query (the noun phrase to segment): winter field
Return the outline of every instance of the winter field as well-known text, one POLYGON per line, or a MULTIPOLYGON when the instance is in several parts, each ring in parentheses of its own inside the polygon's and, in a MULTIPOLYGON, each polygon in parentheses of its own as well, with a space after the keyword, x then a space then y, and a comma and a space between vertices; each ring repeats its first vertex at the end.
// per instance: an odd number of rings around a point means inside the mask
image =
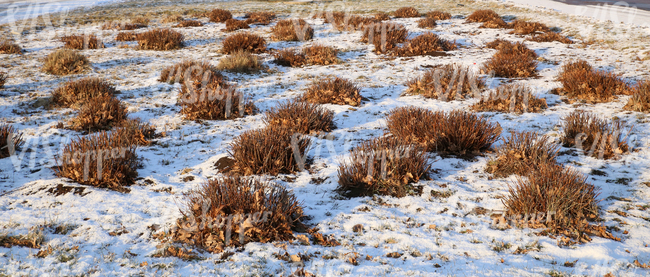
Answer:
POLYGON ((9 76, 0 92, 0 124, 8 124, 20 132, 25 143, 10 156, 0 159, 0 276, 529 276, 650 276, 650 117, 647 112, 624 109, 633 95, 621 93, 607 101, 581 101, 554 92, 564 85, 557 79, 566 64, 581 58, 595 68, 615 74, 632 88, 650 77, 650 25, 627 24, 601 16, 580 16, 503 1, 424 1, 266 2, 258 1, 221 2, 189 1, 126 1, 0 24, 2 36, 23 48, 23 54, 0 54, 0 70, 9 76), (330 77, 342 77, 357 85, 362 100, 357 105, 321 104, 333 114, 334 130, 309 134, 308 167, 290 174, 253 174, 255 178, 272 182, 292 191, 302 206, 302 224, 317 232, 294 230, 294 239, 269 242, 251 242, 214 251, 170 239, 169 232, 176 226, 185 202, 184 194, 224 175, 222 163, 241 134, 266 127, 265 113, 285 101, 301 97, 313 83, 330 77), (364 141, 389 134, 386 119, 396 107, 414 106, 434 111, 473 111, 472 107, 504 83, 529 86, 534 97, 545 100, 547 108, 533 112, 474 112, 501 128, 500 139, 471 157, 427 152, 428 176, 409 184, 419 188, 403 197, 384 195, 349 197, 339 191, 339 167, 351 160, 350 150, 364 141), (584 174, 586 181, 597 189, 598 220, 592 224, 603 227, 608 236, 589 235, 587 240, 566 243, 566 237, 543 234, 544 228, 523 228, 496 224, 508 210, 503 204, 512 186, 526 178, 516 175, 497 177, 486 170, 511 132, 536 131, 558 147, 557 163, 584 174), (56 175, 65 147, 73 140, 94 135, 69 127, 79 108, 51 106, 53 91, 66 83, 86 77, 101 77, 114 86, 130 117, 154 126, 157 136, 135 150, 140 164, 133 184, 120 191, 85 185, 56 175), (266 51, 258 54, 261 69, 248 72, 221 71, 227 83, 243 93, 258 108, 256 113, 225 120, 187 119, 178 103, 182 84, 160 81, 163 69, 186 60, 206 61, 216 67, 227 55, 223 51, 225 37, 237 33, 254 33, 266 40, 266 51), (458 46, 436 54, 399 56, 377 52, 375 45, 362 42, 362 30, 341 29, 317 15, 325 11, 340 11, 367 17, 409 6, 418 10, 422 17, 391 18, 385 21, 404 25, 410 39, 429 32, 458 46), (609 160, 561 143, 564 129, 563 119, 578 110, 588 111, 608 121, 624 121, 623 141, 630 147, 609 160), (438 65, 461 64, 485 83, 478 96, 448 101, 410 93, 407 83, 438 65), (536 53, 535 76, 516 78, 496 77, 483 67, 499 51, 485 46, 496 39, 523 43, 536 53), (116 41, 119 30, 101 28, 107 22, 130 22, 136 18, 147 18, 146 27, 133 30, 135 34, 166 27, 184 35, 184 47, 167 51, 141 50, 137 41, 116 41), (64 47, 61 37, 74 34, 96 36, 104 48, 77 50, 89 60, 89 66, 80 73, 57 75, 44 72, 43 65, 47 56, 64 47), (482 28, 480 23, 467 23, 467 16, 480 9, 492 9, 507 22, 520 20, 543 23, 575 43, 529 41, 532 35, 512 34, 508 28, 482 28), (336 64, 287 66, 274 62, 279 49, 325 45, 338 49, 336 64), (247 12, 273 12, 278 16, 268 24, 250 24, 250 29, 225 32, 226 24, 209 20, 211 9, 228 9, 235 19, 245 20, 247 12), (278 20, 301 17, 314 29, 313 39, 303 41, 280 41, 271 33, 278 20), (452 18, 437 20, 434 28, 420 28, 418 22, 427 12, 436 10, 450 13, 452 18), (173 15, 202 22, 198 27, 174 27, 177 23, 164 20, 173 15), (315 237, 322 235, 336 242, 324 243, 315 237))

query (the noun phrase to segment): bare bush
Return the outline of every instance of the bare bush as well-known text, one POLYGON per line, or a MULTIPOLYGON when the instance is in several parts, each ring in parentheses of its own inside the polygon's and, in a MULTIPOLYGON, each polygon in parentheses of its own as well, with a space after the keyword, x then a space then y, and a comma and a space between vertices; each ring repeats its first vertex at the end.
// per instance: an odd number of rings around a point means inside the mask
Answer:
POLYGON ((421 76, 408 81, 406 84, 408 88, 405 93, 415 95, 421 95, 427 98, 432 98, 447 101, 458 100, 478 96, 485 86, 484 81, 468 67, 457 64, 450 64, 436 67, 428 70, 421 76))
POLYGON ((646 80, 644 81, 640 81, 632 91, 632 96, 624 107, 624 109, 634 111, 648 113, 646 112, 650 112, 650 80, 646 80))
POLYGON ((307 102, 319 104, 333 104, 344 105, 359 106, 361 102, 361 97, 359 93, 360 89, 352 82, 346 79, 335 77, 314 82, 310 85, 300 99, 307 102))
POLYGON ((241 50, 242 51, 247 51, 254 54, 266 52, 266 41, 261 37, 257 35, 250 33, 237 33, 228 36, 224 39, 222 52, 226 54, 231 54, 241 50))
POLYGON ((264 120, 268 125, 282 125, 298 133, 307 134, 321 132, 328 132, 335 128, 333 120, 334 113, 321 105, 300 101, 292 100, 290 101, 282 102, 265 113, 264 120))
POLYGON ((83 55, 73 50, 65 49, 60 49, 46 56, 44 62, 42 69, 44 72, 56 75, 65 75, 82 73, 90 67, 90 63, 87 58, 83 55))
POLYGON ((227 20, 232 18, 232 16, 231 12, 226 10, 220 9, 215 9, 210 12, 208 16, 211 22, 218 22, 216 23, 224 22, 227 20))
POLYGON ((542 166, 549 164, 557 164, 556 158, 559 150, 559 145, 552 142, 548 136, 541 136, 534 132, 511 132, 508 138, 502 138, 503 142, 496 150, 497 157, 488 161, 486 171, 493 174, 496 178, 506 177, 515 174, 524 176, 531 172, 538 170, 542 166))
POLYGON ((511 113, 540 112, 548 107, 545 99, 541 99, 533 95, 529 87, 522 85, 508 84, 497 87, 496 91, 489 94, 487 98, 481 98, 480 102, 473 105, 472 109, 479 112, 500 112, 511 113))
POLYGON ((304 41, 313 39, 314 32, 313 28, 303 19, 288 19, 278 21, 277 23, 271 30, 275 39, 285 41, 304 41))
POLYGON ((581 60, 570 62, 564 65, 557 78, 562 84, 562 88, 558 90, 559 93, 565 95, 570 98, 585 101, 589 103, 599 103, 612 101, 617 95, 626 94, 632 94, 627 83, 613 73, 601 70, 594 69, 587 61, 581 60))
POLYGON ((562 124, 563 128, 561 136, 561 141, 565 147, 575 147, 583 151, 585 155, 601 159, 616 159, 622 154, 629 151, 629 147, 625 141, 626 137, 623 133, 625 126, 622 122, 617 120, 611 123, 594 114, 580 110, 576 110, 562 119, 562 124))
POLYGON ((176 31, 169 29, 155 29, 137 35, 136 39, 138 40, 139 49, 146 50, 155 50, 162 51, 179 49, 183 47, 184 36, 180 33, 176 31))

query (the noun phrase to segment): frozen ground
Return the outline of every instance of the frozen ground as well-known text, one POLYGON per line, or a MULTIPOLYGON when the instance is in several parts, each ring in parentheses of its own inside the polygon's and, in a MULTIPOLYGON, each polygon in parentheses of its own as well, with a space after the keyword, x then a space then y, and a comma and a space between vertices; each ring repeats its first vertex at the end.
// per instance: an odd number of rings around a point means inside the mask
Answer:
MULTIPOLYGON (((156 15, 166 10, 209 9, 219 6, 232 10, 238 18, 249 10, 276 10, 284 16, 297 9, 292 5, 256 2, 146 6, 136 12, 127 5, 122 9, 117 5, 78 15, 72 19, 93 19, 93 23, 66 28, 66 32, 95 33, 103 39, 107 48, 83 51, 93 65, 93 70, 83 75, 60 78, 40 72, 41 59, 63 45, 54 38, 62 31, 50 28, 16 38, 27 51, 24 55, 0 55, 4 69, 10 76, 0 99, 0 116, 23 132, 27 141, 21 158, 0 160, 0 233, 19 236, 43 225, 44 248, 51 247, 53 253, 44 258, 35 257, 38 250, 20 247, 0 248, 0 275, 16 276, 209 275, 232 276, 260 276, 287 275, 300 267, 319 276, 545 276, 582 275, 648 276, 650 271, 633 266, 633 260, 650 263, 650 211, 647 206, 650 195, 650 133, 648 115, 623 110, 627 96, 606 104, 567 104, 548 91, 560 85, 553 80, 563 62, 578 58, 588 59, 594 66, 614 71, 632 82, 650 76, 650 60, 647 29, 618 24, 600 23, 547 10, 530 10, 494 2, 438 1, 417 3, 419 11, 441 9, 462 16, 477 8, 493 8, 502 15, 513 15, 559 27, 586 43, 570 44, 525 42, 540 55, 539 78, 514 80, 532 86, 536 95, 546 99, 550 107, 544 113, 519 115, 484 113, 504 128, 504 134, 511 130, 535 130, 557 138, 560 118, 576 109, 587 109, 608 118, 618 117, 633 125, 634 151, 615 161, 605 161, 578 155, 566 147, 558 160, 589 175, 589 181, 599 188, 604 223, 622 242, 595 237, 591 243, 559 248, 555 239, 534 235, 535 230, 523 229, 495 230, 488 214, 478 214, 479 209, 502 210, 501 198, 514 178, 492 180, 484 170, 488 156, 471 161, 430 156, 435 171, 431 181, 422 181, 425 190, 421 196, 342 199, 334 190, 337 185, 336 169, 350 147, 362 140, 383 135, 385 112, 398 106, 413 105, 438 110, 466 109, 477 100, 444 102, 415 96, 402 96, 405 81, 422 73, 427 66, 457 62, 477 68, 496 51, 482 46, 497 37, 523 42, 524 37, 507 34, 507 30, 481 29, 458 18, 439 22, 433 32, 462 45, 448 57, 420 57, 393 59, 374 54, 368 46, 359 42, 360 32, 341 33, 319 20, 308 19, 317 32, 312 42, 270 42, 270 26, 259 26, 249 30, 268 38, 273 49, 318 43, 339 47, 344 64, 293 68, 275 66, 268 54, 262 55, 270 71, 256 75, 226 73, 229 79, 250 95, 262 112, 282 100, 298 96, 310 81, 331 74, 353 79, 362 89, 361 94, 368 99, 359 107, 326 105, 337 114, 333 140, 315 136, 310 156, 315 159, 311 171, 272 179, 292 189, 304 204, 306 215, 313 217, 308 223, 339 239, 341 247, 303 246, 296 243, 252 243, 228 257, 200 252, 201 261, 185 261, 175 258, 152 258, 161 242, 151 237, 153 224, 168 230, 180 215, 178 208, 180 194, 219 174, 214 165, 228 151, 228 144, 243 131, 263 126, 261 114, 230 121, 184 121, 176 105, 177 87, 157 81, 162 68, 187 58, 204 59, 218 64, 224 25, 205 22, 204 27, 176 29, 186 36, 187 48, 166 52, 136 50, 114 40, 117 31, 101 31, 100 19, 143 14, 156 15), (149 122, 166 134, 155 145, 138 149, 144 165, 138 172, 142 178, 127 194, 81 186, 54 176, 51 166, 64 143, 80 133, 54 127, 75 115, 72 110, 46 110, 38 105, 61 83, 84 76, 100 76, 112 81, 122 93, 118 97, 128 104, 131 115, 149 122), (277 258, 286 252, 292 255, 300 253, 312 256, 300 266, 277 258), (51 192, 58 184, 76 188, 61 196, 51 192), (359 266, 345 262, 355 252, 359 257, 359 266), (351 231, 355 224, 363 224, 366 230, 360 234, 351 231), (60 225, 71 229, 66 235, 53 232, 60 225), (535 251, 515 255, 515 249, 528 247, 535 251), (392 252, 403 254, 400 258, 385 257, 392 252), (509 249, 499 249, 500 244, 511 244, 509 249), (449 197, 433 197, 436 191, 449 197)), ((412 2, 368 2, 353 7, 355 11, 392 10, 412 2)), ((392 19, 407 26, 412 37, 427 30, 417 28, 416 19, 392 19)), ((488 79, 491 89, 499 85, 503 79, 488 79)), ((153 26, 171 26, 154 22, 153 26)))

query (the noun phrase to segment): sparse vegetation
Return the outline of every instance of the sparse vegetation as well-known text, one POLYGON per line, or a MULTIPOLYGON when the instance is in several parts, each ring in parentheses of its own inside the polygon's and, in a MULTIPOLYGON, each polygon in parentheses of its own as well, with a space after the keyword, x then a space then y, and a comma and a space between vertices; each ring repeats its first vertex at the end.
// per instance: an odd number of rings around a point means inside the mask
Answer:
POLYGON ((265 113, 264 120, 268 125, 282 125, 298 133, 307 134, 321 132, 328 132, 335 128, 333 120, 334 113, 321 105, 300 101, 292 100, 290 101, 282 102, 265 113))
POLYGON ((650 112, 650 80, 646 80, 644 81, 640 81, 632 91, 632 97, 628 101, 624 108, 624 109, 634 111, 647 113, 650 112))
POLYGON ((412 7, 403 7, 398 9, 392 14, 397 18, 402 18, 419 17, 420 15, 417 9, 416 9, 412 7))
POLYGON ((46 56, 43 67, 44 72, 56 75, 63 75, 76 74, 81 73, 90 67, 90 63, 87 58, 83 55, 74 50, 64 49, 60 49, 46 56))
POLYGON ((484 89, 485 85, 484 81, 474 72, 468 67, 456 64, 438 66, 428 70, 421 76, 406 82, 408 88, 405 93, 415 95, 421 95, 427 98, 432 98, 447 101, 458 100, 476 96, 480 96, 480 92, 484 89))
POLYGON ((59 39, 64 43, 64 48, 71 49, 81 50, 88 49, 96 49, 104 47, 103 43, 97 39, 96 35, 71 35, 67 36, 64 36, 59 39))
POLYGON ((389 113, 386 120, 389 133, 403 141, 422 145, 427 151, 460 156, 474 156, 490 148, 492 144, 498 140, 502 129, 498 123, 492 123, 486 118, 472 113, 459 110, 455 110, 448 112, 434 112, 421 108, 410 106, 393 109, 389 113))
POLYGON ((505 28, 509 26, 497 13, 492 10, 478 10, 470 14, 466 19, 466 23, 483 23, 479 28, 505 28))
POLYGON ((185 60, 165 68, 161 71, 161 75, 159 79, 160 82, 165 82, 172 84, 179 82, 185 82, 187 78, 194 74, 198 74, 202 76, 205 74, 211 74, 210 81, 218 81, 221 87, 226 87, 227 85, 220 71, 214 66, 207 61, 185 60))
POLYGON ((178 219, 176 226, 172 231, 172 237, 174 241, 198 246, 212 253, 222 252, 226 247, 238 247, 251 242, 259 242, 264 243, 276 241, 294 240, 293 232, 307 228, 300 222, 303 217, 303 210, 300 203, 292 192, 282 186, 252 178, 236 177, 223 177, 216 179, 210 180, 199 187, 184 194, 183 197, 182 218, 178 219), (196 223, 199 228, 182 228, 191 222, 196 223), (224 219, 229 219, 227 224, 221 224, 224 219))
POLYGON ((509 84, 497 87, 496 92, 491 92, 487 98, 481 98, 480 102, 473 105, 472 109, 479 112, 501 112, 510 113, 540 112, 547 108, 546 99, 541 99, 532 94, 530 88, 524 85, 509 84))
POLYGON ((506 41, 498 45, 498 52, 484 64, 485 70, 496 77, 513 78, 524 78, 536 76, 537 72, 537 64, 536 55, 533 50, 528 49, 525 45, 520 43, 514 44, 508 44, 506 41))
POLYGON ((380 53, 386 53, 391 51, 398 46, 397 44, 407 41, 408 32, 403 25, 387 22, 383 22, 379 24, 372 24, 365 28, 364 28, 361 42, 372 43, 375 47, 375 52, 380 53))
POLYGON ((418 189, 411 185, 419 180, 428 178, 429 165, 427 154, 421 146, 412 144, 405 144, 401 139, 394 137, 382 137, 363 142, 351 150, 351 156, 350 160, 340 165, 338 171, 339 186, 337 190, 344 195, 354 197, 360 196, 385 195, 401 197, 411 194, 415 194, 418 189))
POLYGON ((602 70, 595 70, 587 61, 581 60, 570 62, 564 65, 557 78, 563 85, 557 92, 570 98, 584 101, 590 103, 599 103, 612 101, 617 95, 626 94, 632 94, 627 83, 613 73, 602 70))
POLYGON ((211 22, 215 22, 219 23, 224 22, 229 19, 232 19, 232 15, 230 11, 225 10, 221 9, 215 9, 210 12, 208 16, 211 22))
POLYGON ((305 20, 301 19, 287 19, 278 21, 277 23, 271 30, 275 39, 285 41, 305 41, 313 39, 314 30, 305 20))
POLYGON ((253 103, 246 99, 244 95, 240 92, 236 91, 234 87, 224 87, 221 75, 213 75, 209 73, 199 74, 193 73, 187 81, 181 83, 181 89, 179 92, 179 105, 182 107, 180 113, 184 114, 186 119, 193 120, 197 119, 214 120, 221 120, 237 118, 252 114, 256 112, 256 108, 253 103))
POLYGON ((544 24, 536 22, 531 22, 520 20, 516 20, 508 25, 514 30, 509 33, 513 34, 526 35, 540 33, 544 33, 551 32, 550 28, 544 24))
POLYGON ((196 20, 183 20, 173 27, 199 27, 204 25, 200 22, 201 21, 196 20))
POLYGON ((123 23, 117 22, 112 22, 112 21, 104 24, 102 27, 103 30, 133 30, 147 27, 146 25, 137 23, 127 23, 121 22, 123 23))
POLYGON ((15 150, 20 148, 24 144, 24 140, 22 137, 22 133, 15 128, 9 124, 1 123, 0 126, 0 159, 8 157, 11 155, 13 155, 15 150))
POLYGON ((235 19, 229 19, 225 21, 226 27, 224 30, 224 31, 229 32, 231 32, 242 29, 248 29, 251 27, 244 21, 243 21, 235 19))
POLYGON ((71 130, 93 132, 104 130, 109 130, 116 126, 121 125, 127 118, 127 110, 126 105, 119 100, 111 96, 89 98, 81 107, 76 117, 71 120, 70 125, 71 130))
POLYGON ((437 35, 433 33, 425 33, 410 40, 402 46, 395 49, 395 54, 399 56, 409 56, 430 55, 434 55, 441 52, 455 50, 457 47, 455 43, 442 39, 437 35))
POLYGON ((7 79, 8 79, 8 74, 5 72, 0 72, 0 89, 2 89, 3 88, 5 84, 7 79))
POLYGON ((425 15, 426 17, 431 18, 435 20, 447 20, 452 18, 451 14, 446 12, 440 11, 430 11, 432 12, 427 12, 425 15))
POLYGON ((382 12, 378 12, 373 15, 374 19, 380 21, 386 21, 390 20, 390 17, 388 13, 382 12))
POLYGON ((19 45, 14 42, 11 41, 6 39, 2 39, 1 41, 0 39, 0 54, 22 54, 23 50, 19 45))
POLYGON ((219 70, 223 70, 227 71, 245 73, 251 73, 259 71, 264 67, 260 58, 253 54, 240 50, 225 57, 221 58, 217 67, 219 70))
POLYGON ((557 164, 556 159, 559 149, 559 145, 552 142, 548 136, 541 136, 534 132, 511 132, 508 138, 502 138, 503 142, 496 150, 497 156, 489 161, 487 166, 486 171, 493 174, 496 178, 506 177, 513 174, 524 176, 531 172, 538 170, 540 166, 545 166, 545 164, 557 164))
POLYGON ((310 138, 306 136, 297 135, 293 130, 282 125, 270 125, 261 129, 247 131, 235 138, 228 155, 234 160, 233 172, 237 174, 248 175, 257 174, 255 175, 266 174, 270 175, 287 174, 291 174, 304 169, 307 164, 306 154, 311 142, 310 138))
POLYGON ((115 40, 118 41, 136 41, 137 39, 137 34, 133 32, 119 32, 117 35, 115 40))
POLYGON ((177 23, 182 21, 186 19, 183 18, 183 16, 176 14, 171 14, 173 15, 169 15, 162 19, 162 23, 177 23))
POLYGON ((55 89, 50 100, 53 105, 57 107, 69 107, 78 108, 85 103, 92 99, 104 97, 111 97, 118 93, 119 93, 112 85, 102 78, 90 77, 80 79, 66 82, 65 84, 55 89))
POLYGON ((424 28, 429 29, 433 28, 437 26, 436 20, 430 17, 426 17, 421 19, 420 19, 417 21, 419 29, 420 28, 424 28))
POLYGON ((313 82, 307 89, 305 93, 300 97, 302 101, 319 104, 333 104, 344 105, 359 106, 361 102, 361 97, 359 93, 360 89, 352 82, 346 79, 335 77, 313 82))
POLYGON ((282 66, 299 67, 303 66, 306 62, 306 59, 304 53, 298 52, 294 49, 283 49, 273 53, 274 58, 275 58, 273 62, 277 64, 282 66))
POLYGON ((573 44, 574 42, 570 39, 557 33, 551 31, 541 34, 537 34, 530 38, 528 38, 528 40, 538 42, 551 42, 555 41, 560 42, 566 44, 573 44))
POLYGON ((333 47, 316 44, 311 46, 303 48, 303 52, 305 57, 305 61, 307 64, 318 65, 325 65, 336 64, 340 62, 337 56, 338 50, 333 47))
POLYGON ((272 12, 250 12, 252 13, 247 13, 245 16, 246 20, 244 21, 248 24, 255 24, 266 25, 270 24, 272 20, 276 18, 276 14, 272 12))
POLYGON ((625 126, 622 122, 617 120, 611 123, 595 115, 585 111, 577 110, 562 119, 562 124, 563 130, 561 135, 561 141, 565 147, 575 147, 583 151, 585 155, 601 159, 613 159, 617 158, 622 154, 628 152, 628 146, 625 140, 626 138, 623 133, 625 126))
POLYGON ((162 51, 179 49, 183 47, 184 36, 180 33, 176 31, 169 29, 155 29, 137 35, 136 39, 138 40, 139 49, 144 50, 155 50, 162 51))
POLYGON ((250 33, 237 33, 228 36, 224 39, 222 52, 226 54, 231 54, 241 50, 242 51, 247 51, 255 54, 262 53, 266 51, 266 41, 261 37, 257 35, 250 33))

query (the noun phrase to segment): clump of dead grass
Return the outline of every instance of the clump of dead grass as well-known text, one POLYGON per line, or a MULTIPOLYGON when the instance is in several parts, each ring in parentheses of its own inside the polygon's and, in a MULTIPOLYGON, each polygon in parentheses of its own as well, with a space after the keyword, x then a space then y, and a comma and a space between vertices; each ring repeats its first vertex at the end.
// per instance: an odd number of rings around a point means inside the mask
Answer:
POLYGON ((511 132, 508 138, 502 138, 503 142, 496 150, 496 158, 489 160, 487 166, 486 171, 493 174, 497 178, 507 177, 513 174, 524 176, 530 172, 538 170, 540 166, 547 164, 557 164, 556 158, 559 150, 559 145, 551 141, 550 137, 544 135, 540 136, 535 132, 511 132))
POLYGON ((524 85, 510 84, 498 86, 495 92, 491 92, 487 98, 481 98, 480 102, 473 105, 472 109, 479 112, 488 112, 523 113, 530 112, 537 113, 547 108, 547 104, 545 99, 541 99, 533 95, 530 88, 524 85))
POLYGON ((5 72, 0 72, 0 89, 3 88, 5 84, 7 79, 8 79, 8 74, 5 72))
POLYGON ((182 218, 178 219, 171 233, 173 241, 198 246, 209 252, 218 253, 229 247, 240 247, 250 242, 259 242, 264 243, 276 241, 294 240, 293 231, 303 231, 307 228, 301 221, 303 217, 303 208, 292 192, 279 185, 253 178, 237 177, 223 177, 216 179, 210 180, 199 187, 183 194, 182 218))
POLYGON ((261 71, 264 67, 262 62, 259 57, 249 52, 238 50, 238 51, 220 59, 217 69, 222 70, 233 72, 246 73, 251 73, 261 71))
POLYGON ((308 161, 306 157, 311 140, 309 137, 294 133, 294 130, 283 125, 270 125, 261 129, 247 131, 235 138, 228 153, 234 161, 233 172, 241 175, 264 174, 272 175, 285 174, 291 174, 304 169, 308 161))
POLYGON ((169 15, 162 19, 162 23, 177 23, 182 21, 186 19, 183 18, 183 16, 176 14, 171 14, 173 15, 169 15))
POLYGON ((303 101, 319 104, 333 104, 344 105, 359 106, 361 102, 361 96, 359 93, 360 89, 352 82, 346 79, 334 77, 313 82, 306 90, 306 92, 299 98, 303 101))
POLYGON ((595 70, 587 61, 581 60, 576 60, 563 65, 562 69, 558 75, 557 80, 562 83, 562 87, 557 92, 570 98, 584 101, 590 103, 599 103, 612 101, 617 95, 626 94, 632 94, 627 83, 613 73, 602 70, 595 70))
POLYGON ((88 69, 90 67, 90 63, 87 58, 83 55, 74 50, 66 49, 60 49, 46 56, 44 62, 42 69, 44 72, 56 75, 65 75, 81 73, 88 69))
POLYGON ((363 142, 351 150, 350 160, 339 165, 338 174, 339 184, 337 191, 349 197, 380 195, 389 195, 395 197, 402 197, 412 194, 418 194, 422 190, 412 185, 420 180, 428 178, 428 172, 430 168, 426 151, 419 145, 404 143, 401 139, 394 137, 381 137, 363 142))
POLYGON ((520 42, 513 42, 501 39, 496 39, 496 40, 486 43, 486 47, 490 48, 495 49, 504 54, 508 54, 515 53, 518 55, 523 55, 531 59, 537 59, 537 55, 534 50, 529 49, 524 43, 520 42))
POLYGON ((229 32, 231 32, 242 29, 249 29, 250 27, 245 21, 234 19, 229 19, 225 21, 226 27, 224 30, 224 31, 229 32))
POLYGON ((242 32, 234 34, 228 36, 224 39, 223 44, 222 52, 226 54, 231 54, 241 50, 242 51, 247 51, 251 53, 262 53, 266 51, 266 41, 261 37, 255 34, 242 32))
POLYGON ((420 19, 417 21, 418 25, 416 25, 420 28, 424 28, 429 29, 433 28, 437 26, 436 20, 430 17, 427 17, 420 19))
POLYGON ((70 179, 80 184, 109 189, 124 192, 129 192, 128 186, 134 183, 138 175, 137 170, 139 164, 138 157, 135 151, 136 146, 130 143, 130 138, 118 133, 101 131, 97 133, 81 137, 74 139, 64 147, 62 156, 57 159, 58 165, 53 168, 56 176, 70 179))
POLYGON ((541 34, 537 34, 532 37, 527 39, 527 40, 531 41, 540 42, 551 42, 555 41, 566 44, 573 44, 574 42, 570 39, 566 37, 552 31, 551 31, 541 34))
POLYGON ((218 80, 220 86, 225 88, 226 84, 224 78, 220 71, 214 66, 207 61, 185 60, 165 68, 161 71, 161 75, 159 79, 160 82, 166 82, 170 84, 181 82, 191 81, 190 76, 197 74, 202 76, 205 74, 210 74, 210 80, 213 81, 218 80))
POLYGON ((303 19, 287 19, 278 21, 276 25, 271 29, 273 36, 276 40, 289 41, 304 41, 313 39, 314 32, 313 28, 303 19))
POLYGON ((140 50, 155 50, 162 51, 179 49, 183 47, 184 36, 180 33, 176 31, 169 29, 154 29, 137 35, 137 39, 140 50))
POLYGON ((138 16, 140 17, 135 17, 130 20, 131 23, 134 24, 138 24, 142 25, 146 27, 150 23, 150 19, 146 17, 142 16, 138 16))
POLYGON ((84 78, 67 82, 53 91, 50 101, 55 107, 67 107, 78 108, 85 103, 92 99, 104 97, 112 97, 119 92, 115 88, 115 87, 102 78, 91 77, 84 78))
POLYGON ((375 47, 375 52, 380 53, 386 53, 396 48, 398 44, 407 41, 408 32, 403 25, 387 22, 383 22, 379 24, 371 24, 364 28, 361 42, 368 43, 372 43, 375 47))
POLYGON ((446 12, 440 11, 430 11, 432 12, 427 12, 425 15, 426 17, 431 18, 435 20, 447 20, 452 18, 451 14, 446 12))
POLYGON ((15 128, 11 125, 3 122, 0 126, 0 159, 8 157, 15 154, 16 149, 19 149, 25 142, 22 136, 22 133, 15 128))
POLYGON ((276 19, 276 14, 272 12, 250 12, 252 13, 247 13, 244 18, 246 18, 245 22, 248 24, 253 24, 266 25, 270 24, 272 20, 276 19))
POLYGON ((521 20, 515 20, 508 26, 514 30, 509 33, 511 34, 528 35, 530 34, 543 33, 551 32, 550 28, 544 24, 536 22, 532 22, 521 20))
POLYGON ((196 20, 183 20, 173 27, 199 27, 204 25, 200 22, 201 21, 196 20))
POLYGON ((12 41, 6 39, 2 39, 1 41, 0 39, 0 54, 22 54, 23 50, 19 45, 12 41))
POLYGON ((111 96, 93 97, 82 105, 76 117, 70 121, 70 129, 78 131, 90 132, 94 132, 111 129, 115 126, 122 125, 125 120, 127 120, 127 106, 118 99, 111 96))
POLYGON ((146 25, 137 23, 113 22, 112 21, 104 24, 101 28, 103 30, 133 30, 147 27, 146 25))
POLYGON ((458 100, 467 98, 480 96, 480 92, 485 88, 485 84, 483 80, 479 78, 477 74, 468 67, 457 64, 451 64, 436 67, 428 70, 421 76, 408 81, 406 84, 408 88, 405 93, 415 95, 421 95, 427 98, 432 98, 447 101, 458 100))
POLYGON ((215 22, 219 23, 227 21, 228 19, 232 19, 232 15, 230 11, 221 9, 214 9, 209 13, 208 17, 211 22, 215 22))
POLYGON ((522 43, 513 44, 501 43, 498 48, 498 52, 485 63, 484 66, 485 70, 494 76, 506 78, 522 78, 533 77, 537 75, 537 65, 538 63, 536 59, 537 55, 533 51, 529 49, 522 43))
POLYGON ((103 48, 104 46, 102 42, 98 40, 98 38, 94 35, 70 35, 68 36, 64 36, 59 39, 64 43, 64 48, 71 49, 81 50, 88 49, 94 49, 103 48))
POLYGON ((575 147, 582 151, 584 155, 602 159, 618 159, 620 155, 629 151, 629 147, 626 141, 627 137, 623 133, 625 128, 625 124, 618 120, 610 122, 594 114, 580 110, 576 110, 562 119, 562 126, 563 128, 560 139, 565 147, 575 147))
POLYGON ((221 120, 237 118, 256 113, 256 108, 253 103, 246 99, 245 95, 234 88, 235 87, 224 86, 222 77, 219 75, 213 75, 210 71, 201 74, 197 71, 191 73, 187 80, 181 84, 181 88, 179 92, 179 105, 182 107, 180 112, 184 115, 186 119, 193 120, 199 119, 210 120, 221 120))
POLYGON ((403 18, 418 17, 421 15, 420 14, 417 9, 416 9, 412 7, 402 7, 393 12, 393 15, 397 18, 403 18))
POLYGON ((390 17, 388 13, 382 12, 378 12, 373 15, 374 19, 378 20, 379 21, 385 21, 390 20, 390 17))
POLYGON ((303 48, 302 52, 305 56, 305 61, 307 64, 320 65, 325 65, 336 64, 340 62, 337 56, 339 51, 333 47, 316 44, 311 46, 303 48))
POLYGON ((473 156, 490 149, 491 145, 498 140, 502 129, 498 123, 492 123, 486 118, 470 112, 455 110, 448 112, 433 112, 426 109, 410 106, 398 108, 390 111, 386 119, 388 130, 392 135, 403 141, 421 145, 430 152, 437 152, 444 155, 473 156))
POLYGON ((333 121, 334 113, 321 105, 294 100, 282 102, 265 113, 264 120, 268 125, 282 125, 293 130, 295 132, 303 134, 308 134, 322 132, 329 132, 335 127, 333 121))
POLYGON ((636 85, 632 91, 632 95, 623 109, 634 111, 647 113, 650 112, 650 80, 644 80, 646 81, 641 81, 636 85))
POLYGON ((437 55, 441 53, 439 52, 449 51, 457 49, 455 42, 452 42, 442 39, 437 35, 433 33, 425 33, 410 40, 402 46, 395 49, 394 54, 399 56, 406 57, 410 56, 433 55, 437 55))
POLYGON ((296 67, 300 67, 306 64, 306 59, 304 53, 296 51, 295 49, 283 49, 273 53, 274 58, 273 62, 279 65, 284 66, 296 67))
POLYGON ((137 34, 133 32, 119 32, 116 37, 115 40, 118 41, 136 41, 137 39, 137 34))
POLYGON ((485 9, 483 10, 478 10, 469 15, 466 19, 466 23, 483 23, 479 28, 507 28, 508 24, 495 12, 493 10, 485 9))

